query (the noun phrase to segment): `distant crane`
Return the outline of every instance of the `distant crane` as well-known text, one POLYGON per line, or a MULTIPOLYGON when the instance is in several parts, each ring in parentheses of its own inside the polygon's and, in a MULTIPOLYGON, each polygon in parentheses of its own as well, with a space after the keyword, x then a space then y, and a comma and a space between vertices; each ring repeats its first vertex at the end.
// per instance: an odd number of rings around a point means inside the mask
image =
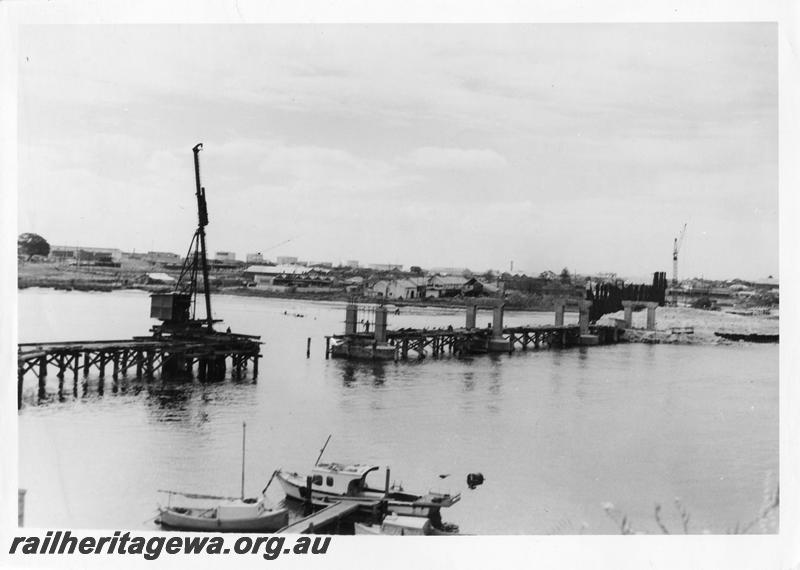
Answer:
POLYGON ((679 236, 674 239, 673 256, 673 269, 672 284, 675 288, 678 284, 678 255, 686 232, 687 224, 685 223, 681 232, 679 236))

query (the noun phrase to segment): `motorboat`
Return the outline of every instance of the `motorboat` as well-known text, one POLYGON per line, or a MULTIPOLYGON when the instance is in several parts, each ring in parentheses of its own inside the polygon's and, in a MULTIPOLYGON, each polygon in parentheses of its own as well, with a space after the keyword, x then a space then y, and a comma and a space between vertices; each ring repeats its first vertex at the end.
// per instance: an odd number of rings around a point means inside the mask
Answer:
POLYGON ((382 489, 369 486, 366 481, 368 475, 378 470, 380 466, 361 464, 347 464, 331 462, 315 464, 310 475, 282 470, 277 470, 274 475, 281 485, 287 497, 319 506, 327 505, 334 501, 357 501, 370 508, 377 502, 385 502, 387 511, 395 513, 399 515, 430 518, 436 527, 440 522, 440 509, 452 506, 460 500, 460 494, 454 494, 431 491, 424 493, 410 493, 397 486, 389 486, 389 478, 390 470, 386 469, 386 486, 382 489))
POLYGON ((374 535, 407 536, 450 535, 458 534, 458 528, 451 526, 446 529, 439 529, 433 526, 430 519, 421 517, 407 516, 399 515, 395 513, 391 513, 385 517, 380 524, 374 524, 354 523, 354 531, 356 535, 374 535))

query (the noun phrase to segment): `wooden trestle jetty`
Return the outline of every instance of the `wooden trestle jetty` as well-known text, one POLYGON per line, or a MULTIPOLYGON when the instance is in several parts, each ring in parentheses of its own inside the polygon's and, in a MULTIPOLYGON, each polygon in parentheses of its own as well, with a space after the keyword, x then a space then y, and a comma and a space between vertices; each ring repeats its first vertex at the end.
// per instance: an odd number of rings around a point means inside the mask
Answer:
POLYGON ((58 380, 58 396, 63 398, 65 379, 72 376, 72 393, 77 398, 81 384, 83 396, 87 393, 89 373, 95 371, 99 374, 98 393, 103 394, 106 374, 110 373, 115 392, 121 378, 134 377, 138 380, 169 379, 186 379, 195 375, 201 382, 225 379, 229 360, 232 379, 243 379, 247 374, 248 366, 252 365, 252 379, 257 379, 261 344, 255 336, 214 332, 187 336, 158 335, 121 340, 38 343, 23 343, 18 345, 18 407, 21 407, 25 376, 32 372, 38 383, 38 402, 45 399, 48 372, 54 372, 58 380))
POLYGON ((174 291, 151 295, 151 317, 162 321, 151 328, 152 335, 120 340, 27 343, 18 345, 18 408, 22 402, 24 379, 27 373, 34 372, 38 380, 38 400, 42 400, 47 397, 46 382, 48 368, 55 368, 59 383, 59 397, 63 396, 65 378, 70 372, 73 378, 73 393, 77 398, 79 377, 84 376, 83 391, 87 390, 90 371, 95 368, 99 373, 98 393, 103 392, 105 375, 110 366, 115 389, 119 380, 135 370, 136 379, 172 378, 185 379, 193 375, 195 367, 200 381, 224 379, 226 375, 227 359, 231 361, 232 378, 241 379, 252 362, 253 378, 257 377, 261 343, 258 336, 231 333, 230 328, 225 332, 215 331, 212 313, 204 228, 209 224, 205 190, 200 181, 199 153, 203 144, 193 147, 198 223, 174 291), (199 278, 203 279, 205 318, 197 318, 199 278))
POLYGON ((429 354, 436 357, 451 354, 457 356, 486 353, 510 353, 531 348, 610 344, 619 342, 624 334, 625 326, 590 324, 588 318, 591 301, 578 302, 579 323, 574 325, 564 325, 565 302, 556 303, 555 324, 511 327, 503 327, 503 302, 500 298, 481 301, 493 310, 493 323, 486 328, 475 328, 476 314, 480 302, 472 299, 467 305, 466 326, 462 328, 412 328, 389 330, 386 325, 388 312, 382 305, 375 309, 375 324, 373 332, 356 332, 356 321, 358 308, 352 302, 346 309, 345 333, 326 336, 326 350, 325 357, 379 360, 405 360, 414 352, 419 359, 429 354))

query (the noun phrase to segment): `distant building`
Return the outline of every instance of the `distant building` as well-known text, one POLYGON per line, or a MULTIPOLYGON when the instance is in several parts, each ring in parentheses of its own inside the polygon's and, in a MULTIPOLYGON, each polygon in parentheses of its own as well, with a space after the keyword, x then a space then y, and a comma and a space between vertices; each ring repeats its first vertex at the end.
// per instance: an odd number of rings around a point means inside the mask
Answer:
POLYGON ((398 279, 394 280, 380 280, 373 284, 369 292, 369 296, 380 298, 395 299, 412 299, 423 298, 425 286, 424 281, 417 279, 398 279))
POLYGON ((176 264, 181 262, 181 258, 178 254, 167 252, 148 251, 144 256, 144 259, 152 263, 169 264, 176 264))
POLYGON ((215 253, 215 260, 227 262, 236 260, 236 255, 234 252, 226 251, 219 251, 215 253))
POLYGON ((119 263, 122 258, 122 254, 121 250, 113 248, 104 248, 52 245, 50 249, 49 257, 54 260, 61 261, 69 259, 73 259, 82 262, 103 264, 104 263, 119 263))
POLYGON ((287 265, 296 264, 298 261, 298 257, 292 256, 279 256, 275 259, 278 265, 287 265))
POLYGON ((457 296, 463 292, 463 288, 467 284, 468 280, 463 277, 447 275, 434 275, 427 280, 426 296, 436 298, 457 296))
POLYGON ((367 268, 378 271, 385 271, 402 270, 403 265, 397 264, 369 264, 367 268))
POLYGON ((768 278, 757 280, 753 282, 753 287, 758 290, 764 290, 779 289, 779 280, 773 277, 774 276, 769 276, 768 278))
POLYGON ((470 269, 461 267, 436 267, 432 268, 427 271, 431 274, 436 274, 456 276, 472 276, 472 273, 470 269))
POLYGON ((246 262, 249 264, 259 264, 264 262, 264 259, 262 253, 247 253, 246 256, 246 262))
POLYGON ((344 264, 345 267, 354 268, 358 268, 359 264, 358 260, 347 260, 344 264))
POLYGON ((322 261, 317 261, 313 262, 308 262, 307 266, 312 267, 333 268, 333 264, 332 262, 322 261))
POLYGON ((328 291, 336 285, 334 278, 329 275, 329 270, 322 268, 312 268, 293 264, 271 265, 258 265, 248 266, 244 272, 245 276, 252 279, 256 287, 268 290, 279 291, 288 291, 301 290, 309 292, 318 291, 328 291))
POLYGON ((364 285, 364 278, 360 276, 355 276, 347 278, 343 282, 346 292, 354 293, 358 292, 362 290, 364 285))
POLYGON ((495 285, 483 282, 474 277, 472 277, 464 282, 461 288, 461 293, 465 296, 493 296, 499 294, 499 288, 495 285))

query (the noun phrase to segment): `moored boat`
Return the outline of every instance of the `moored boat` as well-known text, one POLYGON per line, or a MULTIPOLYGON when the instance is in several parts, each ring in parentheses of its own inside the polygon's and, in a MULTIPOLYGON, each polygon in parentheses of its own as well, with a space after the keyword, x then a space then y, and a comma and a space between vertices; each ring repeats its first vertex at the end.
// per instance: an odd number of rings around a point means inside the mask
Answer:
POLYGON ((374 524, 354 523, 354 531, 356 535, 374 535, 407 536, 452 535, 458 534, 457 528, 439 529, 433 526, 429 518, 404 516, 391 513, 385 517, 380 524, 374 524))
POLYGON ((378 470, 379 466, 359 464, 344 464, 332 462, 316 464, 309 476, 293 472, 279 470, 275 472, 275 477, 279 482, 288 497, 302 501, 309 501, 316 506, 322 506, 334 501, 354 501, 372 505, 377 501, 385 501, 387 511, 406 516, 431 518, 435 526, 441 521, 439 509, 451 506, 460 500, 460 494, 441 493, 432 491, 420 494, 405 492, 401 488, 388 486, 389 470, 386 471, 386 486, 382 489, 369 486, 366 481, 367 475, 378 470))
POLYGON ((175 506, 159 507, 160 516, 158 522, 165 528, 188 531, 243 532, 256 531, 273 532, 287 525, 289 517, 287 508, 274 508, 268 505, 264 497, 233 500, 224 500, 215 504, 192 507, 175 506))
POLYGON ((165 490, 160 491, 168 494, 169 499, 167 507, 158 506, 159 513, 157 523, 166 528, 187 531, 242 532, 260 531, 273 532, 287 525, 289 520, 288 509, 270 506, 265 495, 269 482, 258 498, 245 498, 245 489, 246 425, 243 421, 242 430, 241 496, 237 498, 216 496, 165 490), (170 505, 173 494, 188 499, 212 500, 216 502, 195 506, 174 506, 170 505))

